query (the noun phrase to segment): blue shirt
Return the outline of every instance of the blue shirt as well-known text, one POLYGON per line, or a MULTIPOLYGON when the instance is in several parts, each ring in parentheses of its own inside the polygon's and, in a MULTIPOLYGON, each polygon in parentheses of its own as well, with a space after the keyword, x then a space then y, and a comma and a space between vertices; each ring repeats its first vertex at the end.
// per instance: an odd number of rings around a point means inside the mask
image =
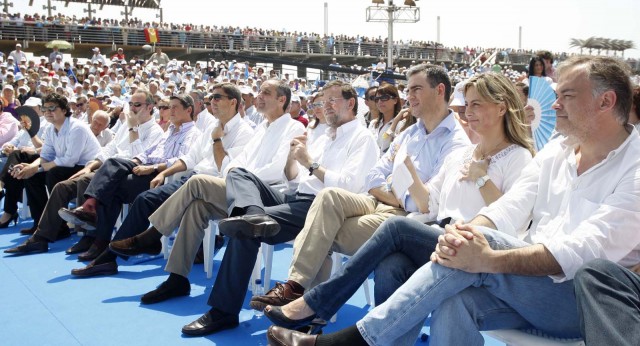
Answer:
POLYGON ((79 120, 68 116, 59 131, 52 125, 47 128, 44 137, 44 141, 40 157, 48 162, 54 162, 57 166, 70 167, 77 165, 84 165, 89 161, 94 159, 101 150, 101 146, 87 124, 79 120))
MULTIPOLYGON (((417 123, 411 126, 401 133, 392 143, 389 149, 376 164, 367 176, 366 191, 376 188, 386 186, 393 181, 391 174, 397 165, 402 164, 406 156, 410 157, 422 182, 427 182, 438 172, 446 157, 451 151, 471 144, 461 125, 455 120, 454 113, 450 111, 448 116, 430 133, 427 132, 422 120, 418 119, 417 123), (397 154, 400 154, 399 160, 395 160, 397 154)), ((417 206, 406 191, 403 199, 406 212, 418 212, 417 206)))
POLYGON ((135 157, 144 165, 166 163, 168 168, 181 156, 185 155, 189 150, 189 148, 196 140, 201 133, 195 126, 195 122, 191 121, 183 124, 177 132, 175 127, 172 123, 169 127, 158 144, 155 146, 150 147, 141 154, 135 157))

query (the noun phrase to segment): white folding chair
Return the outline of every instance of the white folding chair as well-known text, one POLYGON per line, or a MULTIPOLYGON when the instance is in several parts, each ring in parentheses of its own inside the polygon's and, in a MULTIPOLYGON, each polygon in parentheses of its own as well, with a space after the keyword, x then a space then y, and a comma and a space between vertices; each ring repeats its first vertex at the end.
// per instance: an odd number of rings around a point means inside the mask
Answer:
POLYGON ((20 219, 24 220, 29 218, 30 216, 30 211, 28 207, 28 203, 26 189, 23 189, 22 204, 19 210, 19 215, 20 219))
POLYGON ((577 339, 564 339, 554 338, 543 335, 534 334, 519 330, 512 329, 510 330, 502 330, 486 331, 485 333, 495 339, 505 343, 508 346, 585 346, 584 341, 577 339))

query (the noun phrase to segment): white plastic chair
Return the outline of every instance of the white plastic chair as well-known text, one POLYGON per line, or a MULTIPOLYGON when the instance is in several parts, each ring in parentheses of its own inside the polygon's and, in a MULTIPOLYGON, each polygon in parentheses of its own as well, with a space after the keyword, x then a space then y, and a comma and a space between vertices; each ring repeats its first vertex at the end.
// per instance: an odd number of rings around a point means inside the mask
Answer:
POLYGON ((26 189, 23 189, 22 203, 21 207, 18 212, 19 214, 20 219, 24 220, 29 218, 30 216, 30 211, 28 207, 28 203, 26 189))
POLYGON ((519 330, 512 329, 510 330, 502 330, 486 331, 485 333, 495 339, 505 343, 508 346, 585 346, 584 341, 577 339, 559 339, 541 335, 537 335, 519 330))

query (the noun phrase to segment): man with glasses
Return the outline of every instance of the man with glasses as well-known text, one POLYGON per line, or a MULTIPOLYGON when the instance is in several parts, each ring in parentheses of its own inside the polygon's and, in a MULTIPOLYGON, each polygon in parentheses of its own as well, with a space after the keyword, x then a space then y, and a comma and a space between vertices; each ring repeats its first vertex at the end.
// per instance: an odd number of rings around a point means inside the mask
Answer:
POLYGON ((88 111, 87 113, 88 106, 88 99, 85 95, 81 95, 76 97, 73 112, 73 117, 83 122, 84 123, 88 124, 88 111))
MULTIPOLYGON (((141 106, 151 97, 146 92, 140 91, 132 96, 133 103, 142 105, 138 107, 131 107, 129 114, 125 116, 125 125, 118 130, 114 139, 98 153, 92 161, 87 162, 85 166, 66 180, 60 182, 51 190, 49 199, 39 220, 37 228, 33 228, 22 234, 34 234, 26 242, 5 252, 25 254, 32 252, 48 252, 48 243, 54 241, 69 232, 66 222, 58 216, 58 210, 67 206, 70 200, 77 197, 77 204, 82 204, 84 200, 84 193, 95 174, 94 172, 108 159, 113 157, 129 159, 141 153, 146 149, 155 146, 162 139, 163 131, 152 117, 148 107, 141 106), (136 127, 138 131, 128 131, 136 127)), ((65 251, 68 255, 87 251, 93 242, 93 237, 83 237, 79 242, 65 251)))
POLYGON ((379 111, 376 104, 375 97, 377 90, 377 86, 373 86, 368 88, 365 93, 365 105, 368 107, 369 111, 363 115, 367 128, 373 119, 378 119, 379 115, 379 111))
MULTIPOLYGON (((408 71, 409 86, 409 99, 414 116, 418 119, 416 123, 405 130, 393 141, 390 148, 366 176, 366 194, 359 194, 335 188, 329 188, 320 192, 315 200, 303 229, 296 238, 292 263, 290 267, 288 281, 277 285, 263 296, 253 297, 250 304, 253 309, 262 310, 268 305, 282 306, 300 297, 308 289, 328 279, 331 266, 331 251, 352 255, 367 241, 382 222, 393 215, 405 215, 412 212, 418 212, 418 208, 407 190, 393 190, 393 177, 400 167, 404 167, 405 158, 412 160, 423 183, 429 181, 439 170, 446 156, 452 151, 470 143, 464 131, 448 108, 451 86, 448 75, 441 67, 421 65, 408 71)), ((326 96, 325 103, 332 101, 326 96)))
MULTIPOLYGON (((204 237, 204 230, 208 225, 210 219, 219 219, 227 217, 226 183, 224 178, 198 174, 192 177, 177 191, 163 203, 149 219, 154 226, 135 238, 135 242, 112 244, 111 249, 126 254, 149 252, 159 246, 162 235, 169 236, 179 226, 178 232, 165 270, 171 273, 168 279, 152 291, 140 298, 143 304, 157 303, 175 297, 187 295, 191 292, 188 276, 199 246, 204 237), (123 245, 131 247, 127 251, 123 245)), ((281 182, 284 168, 292 139, 305 133, 303 127, 285 112, 290 101, 291 91, 285 84, 275 80, 264 83, 258 98, 258 110, 264 114, 267 120, 257 128, 250 141, 244 147, 243 151, 232 160, 222 172, 223 177, 231 167, 240 167, 253 173, 267 184, 275 184, 281 182)), ((229 96, 225 96, 220 92, 215 90, 212 94, 212 103, 220 109, 231 101, 229 96)), ((215 141, 214 146, 220 146, 219 141, 215 141)))
MULTIPOLYGON (((60 209, 59 214, 63 219, 74 224, 79 225, 88 230, 87 236, 94 238, 93 243, 88 250, 78 258, 82 260, 93 260, 106 249, 111 237, 115 223, 120 212, 123 203, 131 203, 138 194, 149 189, 150 183, 158 173, 167 169, 178 160, 179 156, 186 154, 191 146, 202 133, 195 128, 193 120, 193 99, 188 95, 179 95, 171 98, 172 123, 157 145, 148 148, 132 159, 118 158, 108 158, 96 173, 84 194, 87 199, 80 207, 71 210, 64 208, 60 209)), ((90 265, 85 268, 72 270, 72 275, 81 276, 87 276, 99 273, 107 274, 117 272, 117 267, 101 266, 90 265)), ((131 101, 129 105, 134 110, 144 106, 149 112, 153 108, 151 94, 142 102, 131 101)), ((137 128, 130 128, 128 132, 136 132, 137 128)))
MULTIPOLYGON (((194 175, 199 174, 204 174, 216 177, 221 177, 224 170, 232 158, 238 155, 253 135, 253 131, 248 124, 242 121, 238 113, 240 94, 236 87, 227 83, 214 86, 213 94, 216 98, 214 109, 215 118, 213 122, 190 148, 188 153, 180 157, 174 165, 158 174, 150 183, 151 189, 140 194, 136 198, 121 226, 114 236, 110 246, 111 252, 108 248, 89 265, 98 266, 108 265, 117 268, 116 254, 120 254, 125 258, 142 253, 158 254, 161 249, 159 241, 161 234, 157 232, 158 238, 147 242, 145 236, 135 237, 149 227, 149 216, 155 212, 165 201, 194 175), (187 170, 192 172, 172 182, 164 184, 165 178, 187 170)), ((217 245, 222 248, 222 238, 217 245)))
POLYGON ((210 127, 214 122, 215 118, 214 117, 205 106, 205 96, 204 92, 194 89, 189 92, 189 94, 194 100, 194 112, 196 115, 195 119, 195 123, 196 127, 202 131, 204 131, 210 127))
POLYGON ((21 163, 14 166, 10 175, 15 179, 23 180, 29 202, 29 209, 34 220, 34 224, 31 230, 35 231, 48 199, 46 189, 52 191, 57 183, 67 179, 75 173, 81 170, 85 164, 98 154, 100 146, 96 138, 87 125, 72 117, 66 98, 57 94, 52 94, 45 97, 41 108, 47 121, 51 124, 44 135, 45 140, 39 157, 30 163, 21 163))

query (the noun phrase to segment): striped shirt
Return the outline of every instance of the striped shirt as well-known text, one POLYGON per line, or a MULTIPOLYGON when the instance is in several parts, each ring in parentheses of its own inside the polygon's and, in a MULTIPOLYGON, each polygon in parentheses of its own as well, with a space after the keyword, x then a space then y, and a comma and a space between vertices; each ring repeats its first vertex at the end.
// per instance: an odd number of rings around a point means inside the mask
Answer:
POLYGON ((194 143, 201 134, 201 131, 196 128, 194 122, 190 121, 181 125, 180 129, 176 132, 176 128, 172 123, 164 134, 160 142, 155 146, 150 147, 141 154, 135 157, 144 165, 157 164, 166 163, 168 168, 179 159, 178 158, 184 155, 189 151, 189 147, 194 143))

